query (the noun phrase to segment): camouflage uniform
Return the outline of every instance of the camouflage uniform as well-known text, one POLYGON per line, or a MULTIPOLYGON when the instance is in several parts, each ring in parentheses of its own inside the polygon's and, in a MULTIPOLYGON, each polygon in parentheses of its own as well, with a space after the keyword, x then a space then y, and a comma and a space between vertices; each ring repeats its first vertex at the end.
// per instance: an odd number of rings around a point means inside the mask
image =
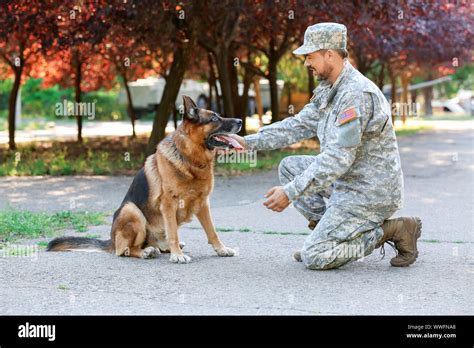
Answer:
MULTIPOLYGON (((336 268, 370 254, 383 236, 382 223, 401 207, 403 202, 403 177, 396 138, 390 119, 391 111, 390 105, 376 85, 361 74, 345 58, 343 70, 333 85, 323 80, 315 90, 312 100, 296 115, 261 128, 258 133, 244 137, 250 150, 269 150, 284 147, 304 139, 318 136, 320 143, 320 154, 316 156, 290 156, 282 160, 279 167, 279 177, 284 190, 296 209, 309 220, 319 221, 315 229, 305 242, 301 254, 302 262, 310 269, 325 269, 336 268)), ((305 34, 305 44, 294 52, 298 54, 310 53, 316 46, 314 40, 319 40, 326 48, 345 48, 345 26, 333 23, 322 23, 308 28, 305 34), (318 33, 314 34, 310 29, 318 26, 318 33), (314 44, 307 48, 307 39, 314 44)))

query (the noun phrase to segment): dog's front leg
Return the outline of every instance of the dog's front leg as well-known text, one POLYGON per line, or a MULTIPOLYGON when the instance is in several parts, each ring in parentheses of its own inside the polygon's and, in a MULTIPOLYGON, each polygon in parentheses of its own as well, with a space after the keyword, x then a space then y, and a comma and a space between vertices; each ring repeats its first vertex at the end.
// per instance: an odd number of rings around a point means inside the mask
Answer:
POLYGON ((178 229, 176 217, 177 208, 175 202, 171 201, 163 201, 161 205, 161 209, 164 221, 165 228, 168 239, 169 246, 170 252, 170 261, 174 263, 188 263, 192 260, 188 255, 184 255, 180 247, 178 233, 178 229))
POLYGON ((212 245, 218 256, 233 256, 237 253, 233 249, 226 247, 221 241, 218 236, 210 213, 210 208, 208 200, 196 215, 206 233, 208 239, 208 243, 212 245))

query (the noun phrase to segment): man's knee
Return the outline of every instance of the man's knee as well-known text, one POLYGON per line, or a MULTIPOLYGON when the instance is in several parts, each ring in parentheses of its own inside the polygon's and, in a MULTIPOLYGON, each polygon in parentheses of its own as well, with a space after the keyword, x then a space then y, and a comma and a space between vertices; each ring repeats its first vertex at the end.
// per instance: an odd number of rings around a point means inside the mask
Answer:
POLYGON ((295 176, 303 172, 314 160, 315 156, 299 155, 293 156, 288 156, 284 158, 280 161, 278 169, 279 177, 281 184, 284 185, 293 180, 295 176))
POLYGON ((307 268, 315 270, 325 270, 336 269, 356 259, 364 256, 364 254, 359 255, 360 251, 356 250, 353 246, 348 243, 341 243, 334 240, 325 240, 321 239, 315 243, 305 243, 301 252, 302 259, 303 263, 307 268))
POLYGON ((295 176, 292 172, 290 168, 291 168, 290 162, 292 162, 291 157, 295 157, 293 156, 289 156, 284 158, 280 161, 278 169, 279 179, 281 184, 284 185, 291 181, 294 177, 295 176))
POLYGON ((340 267, 347 262, 336 262, 336 260, 333 256, 333 250, 327 250, 326 252, 316 253, 311 253, 305 250, 301 252, 303 264, 309 269, 316 270, 326 270, 335 269, 340 267))

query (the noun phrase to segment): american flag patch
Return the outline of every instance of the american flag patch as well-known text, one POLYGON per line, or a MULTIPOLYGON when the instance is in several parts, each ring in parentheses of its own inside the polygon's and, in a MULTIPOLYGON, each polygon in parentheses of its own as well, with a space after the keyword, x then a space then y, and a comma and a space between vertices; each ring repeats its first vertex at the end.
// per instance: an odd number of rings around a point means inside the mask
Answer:
POLYGON ((353 107, 346 110, 341 114, 339 115, 338 120, 339 125, 341 125, 351 121, 352 120, 357 118, 357 114, 355 108, 353 107))

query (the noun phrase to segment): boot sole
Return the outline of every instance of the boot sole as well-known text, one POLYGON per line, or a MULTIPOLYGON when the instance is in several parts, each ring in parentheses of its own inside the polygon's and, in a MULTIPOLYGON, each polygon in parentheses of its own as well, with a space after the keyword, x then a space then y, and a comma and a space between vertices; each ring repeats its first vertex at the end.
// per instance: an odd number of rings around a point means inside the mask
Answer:
POLYGON ((416 260, 419 254, 417 247, 417 241, 420 237, 421 235, 422 223, 420 218, 416 217, 415 216, 416 228, 414 241, 414 245, 413 245, 415 252, 413 257, 409 259, 405 262, 400 264, 394 264, 391 260, 391 265, 395 267, 406 267, 414 263, 416 260))

